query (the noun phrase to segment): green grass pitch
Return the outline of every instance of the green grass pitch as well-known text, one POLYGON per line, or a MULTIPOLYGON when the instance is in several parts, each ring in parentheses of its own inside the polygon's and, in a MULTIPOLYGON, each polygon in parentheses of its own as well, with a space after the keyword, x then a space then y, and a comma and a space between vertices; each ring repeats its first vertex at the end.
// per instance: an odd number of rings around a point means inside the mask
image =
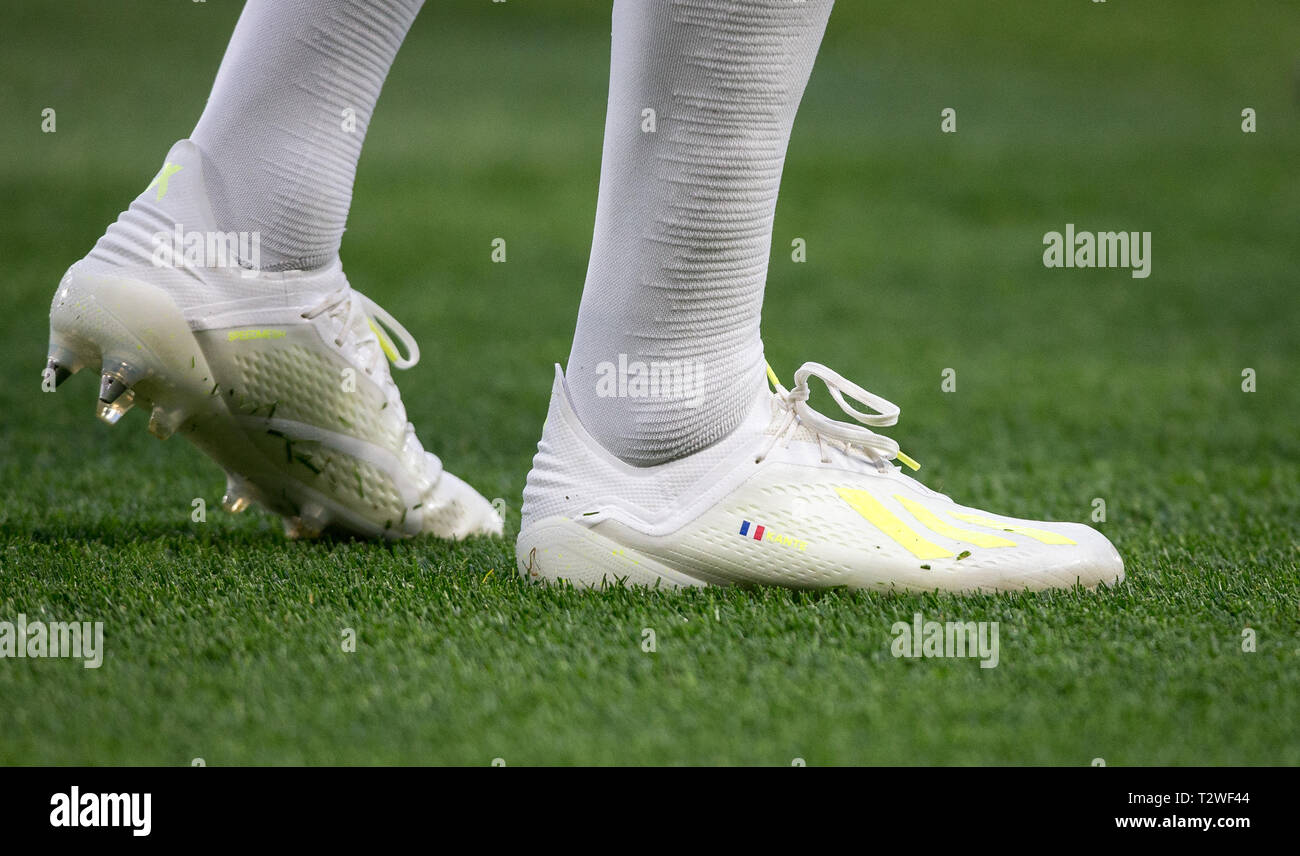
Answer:
POLYGON ((1097 498, 1107 505, 1103 529, 1125 556, 1129 580, 1112 591, 968 597, 732 590, 586 593, 530 587, 515 576, 512 548, 522 485, 544 416, 553 363, 567 358, 594 218, 608 68, 607 3, 430 3, 398 58, 368 134, 342 257, 354 285, 386 306, 421 339, 424 361, 398 378, 419 436, 459 474, 509 506, 507 540, 456 544, 288 543, 271 516, 221 513, 222 473, 181 440, 154 441, 138 412, 111 429, 93 419, 93 371, 42 394, 49 300, 60 276, 155 173, 168 146, 194 126, 239 9, 235 3, 18 2, 0 11, 0 256, 5 304, 0 330, 0 619, 103 620, 107 657, 97 671, 70 660, 0 660, 0 764, 485 764, 776 764, 1141 764, 1300 764, 1300 393, 1298 16, 1282 3, 840 2, 795 127, 777 215, 763 326, 769 360, 786 380, 802 360, 820 360, 903 407, 894 436, 922 463, 921 480, 963 501, 1008 514, 1089 522, 1097 498), (1151 231, 1153 272, 1045 269, 1042 236, 1065 227, 1151 231), (935 620, 999 621, 1001 662, 894 659, 889 628, 917 612, 935 620), (508 263, 490 263, 492 238, 507 239, 508 263), (957 133, 940 133, 940 110, 956 109, 957 133), (1242 133, 1242 109, 1256 110, 1258 132, 1242 133), (57 132, 40 131, 45 107, 56 109, 57 132), (207 522, 191 522, 193 499, 207 501, 207 522), (791 261, 793 239, 806 240, 807 262, 791 261), (356 653, 342 651, 344 628, 357 632, 356 653), (655 630, 657 651, 642 651, 644 629, 655 630))

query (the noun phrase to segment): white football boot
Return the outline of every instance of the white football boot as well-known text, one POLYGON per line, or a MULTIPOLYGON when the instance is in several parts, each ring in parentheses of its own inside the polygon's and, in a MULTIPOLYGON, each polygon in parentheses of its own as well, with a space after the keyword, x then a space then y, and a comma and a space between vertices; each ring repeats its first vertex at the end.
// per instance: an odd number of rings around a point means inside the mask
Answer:
POLYGON ((350 287, 338 261, 320 270, 270 272, 255 270, 261 236, 218 232, 208 203, 199 149, 186 139, 174 145, 154 182, 108 230, 88 256, 70 267, 52 302, 50 348, 42 385, 48 392, 83 367, 101 367, 98 418, 113 425, 136 404, 150 411, 149 430, 162 439, 176 432, 188 438, 227 471, 226 510, 241 511, 254 502, 283 517, 289 536, 314 536, 330 528, 361 535, 396 538, 426 533, 449 538, 502 533, 502 520, 492 505, 423 449, 409 421, 387 362, 404 369, 418 361, 418 348, 408 332, 373 302, 350 287))
POLYGON ((557 366, 549 413, 525 490, 517 554, 519 571, 530 580, 567 581, 580 587, 618 584, 677 587, 710 584, 768 584, 799 588, 842 586, 880 590, 986 592, 1111 584, 1124 579, 1122 559, 1104 535, 1085 525, 1015 519, 956 504, 902 473, 894 458, 916 468, 895 442, 866 428, 895 425, 900 410, 818 363, 806 363, 796 372, 794 389, 786 390, 768 369, 775 393, 764 389, 744 423, 721 442, 682 459, 651 467, 634 467, 609 454, 586 432, 572 409, 562 370, 557 366), (835 402, 862 425, 833 421, 808 406, 810 376, 822 379, 835 402), (860 412, 845 402, 846 396, 876 411, 860 412))

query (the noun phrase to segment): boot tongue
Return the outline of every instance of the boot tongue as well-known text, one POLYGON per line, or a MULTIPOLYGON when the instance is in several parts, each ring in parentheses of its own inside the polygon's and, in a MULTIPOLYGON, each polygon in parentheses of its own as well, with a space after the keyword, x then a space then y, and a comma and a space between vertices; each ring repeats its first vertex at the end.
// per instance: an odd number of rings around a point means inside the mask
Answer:
POLYGON ((358 311, 353 321, 352 332, 359 358, 365 367, 375 373, 382 372, 387 373, 387 362, 378 338, 370 326, 370 319, 362 312, 358 311))

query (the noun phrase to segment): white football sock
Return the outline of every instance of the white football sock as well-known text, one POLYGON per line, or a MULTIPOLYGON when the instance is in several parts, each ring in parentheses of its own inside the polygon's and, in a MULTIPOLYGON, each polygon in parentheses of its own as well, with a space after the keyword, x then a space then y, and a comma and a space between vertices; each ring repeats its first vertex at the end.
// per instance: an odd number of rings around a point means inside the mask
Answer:
POLYGON ((191 137, 204 155, 204 175, 219 229, 261 233, 262 269, 310 269, 325 265, 337 255, 350 204, 357 162, 371 115, 390 66, 424 0, 249 0, 239 19, 205 109, 191 137))
POLYGON ((610 89, 593 247, 566 377, 574 407, 587 430, 611 452, 633 465, 651 465, 688 455, 728 435, 745 417, 764 381, 760 313, 770 250, 773 216, 791 128, 831 10, 832 0, 615 0, 610 89))

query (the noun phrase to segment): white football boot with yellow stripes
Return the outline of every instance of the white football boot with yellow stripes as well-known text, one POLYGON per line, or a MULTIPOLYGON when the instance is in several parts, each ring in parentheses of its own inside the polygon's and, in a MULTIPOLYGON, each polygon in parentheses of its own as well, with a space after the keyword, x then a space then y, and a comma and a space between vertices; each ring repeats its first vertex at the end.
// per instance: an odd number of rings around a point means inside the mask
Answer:
POLYGON ((796 372, 794 389, 784 389, 768 369, 775 392, 765 391, 743 424, 723 441, 683 459, 652 467, 636 468, 609 454, 584 430, 571 407, 562 372, 558 365, 545 429, 525 489, 517 556, 520 573, 533 580, 563 580, 579 586, 638 585, 771 584, 799 588, 842 586, 882 590, 984 592, 1111 584, 1124 579, 1122 559, 1104 535, 1085 525, 1014 519, 957 504, 904 475, 893 459, 915 467, 894 441, 867 428, 895 425, 899 409, 818 363, 806 363, 796 372), (808 406, 810 376, 823 380, 837 404, 860 425, 831 420, 808 406), (871 408, 875 413, 858 411, 844 397, 871 408))
POLYGON ((242 266, 260 238, 216 230, 203 181, 201 152, 187 140, 174 145, 155 181, 107 231, 87 257, 73 265, 62 279, 52 302, 50 347, 42 384, 49 392, 81 368, 98 367, 101 375, 97 415, 114 425, 135 405, 149 413, 149 430, 162 439, 175 433, 187 437, 227 471, 226 510, 241 511, 254 502, 283 517, 289 536, 313 536, 330 529, 389 539, 426 533, 449 538, 501 533, 502 521, 492 505, 423 449, 409 421, 387 363, 402 369, 416 363, 419 351, 409 332, 373 302, 350 287, 338 261, 319 270, 268 272, 242 266))

